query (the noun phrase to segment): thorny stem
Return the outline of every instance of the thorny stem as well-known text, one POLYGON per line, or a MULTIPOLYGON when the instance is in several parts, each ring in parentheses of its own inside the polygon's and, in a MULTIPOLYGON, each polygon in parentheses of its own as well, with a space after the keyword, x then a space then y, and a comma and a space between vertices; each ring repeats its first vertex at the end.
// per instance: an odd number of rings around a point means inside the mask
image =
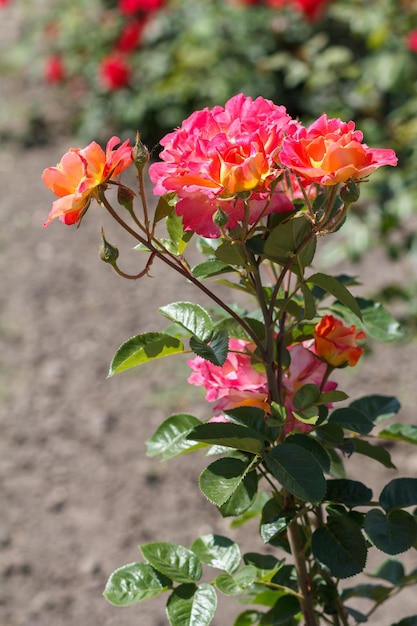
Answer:
POLYGON ((181 260, 172 255, 168 251, 166 254, 156 247, 152 241, 148 241, 129 226, 118 214, 113 208, 103 193, 100 197, 100 202, 107 210, 116 222, 130 234, 134 238, 149 249, 153 254, 196 286, 231 316, 234 320, 238 322, 255 344, 264 358, 265 352, 264 347, 250 326, 237 314, 218 296, 197 279, 194 276, 187 266, 182 263, 181 260))

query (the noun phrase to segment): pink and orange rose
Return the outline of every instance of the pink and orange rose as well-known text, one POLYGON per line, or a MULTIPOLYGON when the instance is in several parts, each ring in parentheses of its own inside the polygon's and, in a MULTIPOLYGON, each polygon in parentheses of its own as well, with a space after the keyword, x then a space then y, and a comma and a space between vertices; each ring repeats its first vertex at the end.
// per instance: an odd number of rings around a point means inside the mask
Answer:
POLYGON ((330 315, 325 315, 317 325, 315 329, 315 350, 316 354, 333 367, 337 367, 345 365, 355 366, 364 350, 356 343, 366 338, 366 334, 362 331, 357 331, 355 325, 346 326, 339 320, 330 315))
POLYGON ((317 183, 327 186, 345 182, 351 179, 359 180, 365 178, 378 168, 385 165, 395 166, 398 162, 394 151, 390 149, 372 149, 362 142, 363 138, 362 132, 356 129, 353 120, 346 123, 336 118, 328 118, 325 113, 308 128, 301 127, 293 134, 286 137, 280 155, 281 162, 298 175, 305 184, 317 183))
POLYGON ((244 205, 238 194, 247 195, 249 207, 249 224, 254 223, 258 219, 260 202, 264 202, 264 215, 274 212, 290 212, 294 207, 285 195, 276 196, 272 202, 268 203, 270 185, 279 175, 278 157, 284 136, 295 131, 298 125, 286 112, 285 108, 261 97, 255 100, 240 93, 228 101, 224 108, 219 106, 195 112, 175 131, 165 136, 161 141, 164 148, 161 154, 162 162, 153 164, 150 168, 150 177, 155 186, 154 193, 160 195, 170 192, 176 192, 178 196, 177 211, 183 218, 184 227, 206 237, 220 237, 220 229, 210 222, 219 207, 229 216, 228 228, 232 228, 243 219, 244 205))
POLYGON ((119 137, 113 136, 107 144, 106 152, 95 142, 90 143, 86 148, 69 150, 62 158, 56 167, 51 167, 44 170, 42 177, 43 182, 59 199, 54 202, 52 209, 45 224, 47 227, 56 217, 68 225, 78 222, 88 207, 93 197, 97 197, 98 188, 114 178, 132 164, 132 148, 128 139, 116 148, 120 141, 119 137))

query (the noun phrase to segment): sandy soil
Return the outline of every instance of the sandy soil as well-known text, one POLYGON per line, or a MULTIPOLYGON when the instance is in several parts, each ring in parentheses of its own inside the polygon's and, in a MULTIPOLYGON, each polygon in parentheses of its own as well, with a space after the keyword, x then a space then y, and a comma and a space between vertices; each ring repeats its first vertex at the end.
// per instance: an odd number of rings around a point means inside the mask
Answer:
MULTIPOLYGON (((153 278, 134 283, 121 280, 97 256, 102 223, 111 231, 97 209, 91 211, 80 229, 70 229, 58 224, 42 229, 52 198, 39 179, 44 167, 55 164, 72 142, 62 139, 47 147, 23 151, 13 144, 0 146, 0 268, 1 272, 0 365, 0 626, 162 626, 166 623, 163 602, 157 599, 123 610, 110 606, 101 595, 111 570, 140 558, 137 544, 159 539, 189 545, 198 535, 211 532, 229 535, 253 550, 262 549, 261 544, 251 545, 246 531, 233 532, 197 489, 197 476, 206 463, 203 455, 186 456, 166 464, 145 457, 145 441, 168 414, 183 411, 204 415, 201 394, 183 384, 187 375, 186 363, 174 360, 106 379, 108 365, 116 348, 131 335, 164 326, 154 313, 158 305, 195 296, 191 289, 156 265, 153 278)), ((347 372, 342 386, 354 397, 373 392, 399 395, 403 405, 400 419, 415 422, 415 374, 417 367, 417 347, 414 339, 403 345, 380 346, 354 371, 347 372)), ((417 455, 398 445, 391 449, 400 473, 389 473, 375 463, 348 462, 349 476, 360 479, 365 474, 377 492, 382 482, 399 475, 416 476, 417 455)), ((395 267, 388 265, 382 252, 368 257, 361 275, 365 284, 363 291, 369 293, 377 282, 412 270, 403 262, 395 267)), ((369 624, 386 626, 417 610, 413 593, 403 593, 390 609, 375 614, 369 624)), ((232 622, 231 616, 240 612, 234 600, 223 603, 213 626, 232 622)), ((417 567, 416 552, 408 558, 408 567, 417 567)), ((133 268, 138 256, 129 256, 127 266, 133 268)), ((121 244, 122 238, 115 234, 108 239, 121 244)))

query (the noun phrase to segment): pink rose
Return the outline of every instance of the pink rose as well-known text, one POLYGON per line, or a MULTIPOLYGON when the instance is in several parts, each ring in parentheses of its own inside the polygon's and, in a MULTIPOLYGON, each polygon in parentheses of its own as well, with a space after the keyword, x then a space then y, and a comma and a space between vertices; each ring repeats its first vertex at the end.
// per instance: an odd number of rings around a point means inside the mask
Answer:
POLYGON ((329 119, 325 113, 308 128, 301 127, 292 135, 285 138, 280 156, 281 162, 302 178, 305 185, 313 182, 329 186, 355 179, 360 179, 364 178, 383 165, 397 165, 397 158, 394 151, 390 149, 372 149, 362 142, 363 136, 361 132, 355 129, 355 125, 353 121, 345 123, 338 119, 329 119))
POLYGON ((276 198, 267 207, 269 186, 280 174, 278 157, 285 134, 295 131, 298 125, 286 112, 284 108, 260 97, 255 100, 240 93, 228 101, 224 108, 219 106, 195 112, 183 122, 181 127, 161 140, 164 149, 160 154, 162 161, 150 166, 150 177, 155 186, 154 193, 160 195, 175 191, 178 196, 177 213, 183 217, 184 227, 206 237, 219 237, 220 231, 208 222, 219 206, 230 218, 226 226, 231 229, 243 218, 243 203, 236 200, 236 196, 243 192, 248 193, 250 212, 250 225, 258 220, 259 212, 259 202, 265 198, 265 214, 273 212, 288 212, 294 208, 286 198, 276 198))

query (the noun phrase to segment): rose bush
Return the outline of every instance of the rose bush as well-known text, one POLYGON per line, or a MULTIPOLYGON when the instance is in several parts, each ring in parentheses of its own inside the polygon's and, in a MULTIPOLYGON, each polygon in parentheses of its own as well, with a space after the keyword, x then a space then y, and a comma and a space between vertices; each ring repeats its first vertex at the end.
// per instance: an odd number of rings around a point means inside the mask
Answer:
MULTIPOLYGON (((398 423, 381 426, 399 411, 400 404, 394 396, 370 395, 350 401, 334 377, 343 373, 344 365, 357 366, 365 336, 390 341, 402 335, 392 315, 372 301, 354 297, 349 288, 358 283, 351 277, 311 272, 318 243, 348 222, 366 178, 382 165, 396 165, 396 156, 390 149, 369 149, 352 123, 322 116, 307 129, 268 99, 240 94, 221 106, 199 110, 163 140, 162 162, 150 165, 150 174, 157 195, 161 194, 154 211, 147 204, 145 174, 150 154, 138 136, 134 148, 113 136, 105 153, 94 143, 82 150, 69 151, 56 168, 48 168, 43 179, 58 197, 46 224, 58 217, 67 224, 79 222, 92 198, 134 239, 139 257, 146 257, 139 272, 129 275, 120 268, 119 251, 102 232, 101 258, 123 277, 134 281, 149 274, 152 263, 157 259, 193 286, 214 305, 210 308, 182 299, 158 309, 169 324, 164 331, 143 331, 120 346, 111 363, 109 376, 171 355, 186 355, 192 372, 187 382, 204 388, 216 415, 200 418, 190 413, 170 415, 147 441, 147 455, 167 459, 206 448, 210 464, 199 475, 199 489, 224 517, 232 517, 236 526, 258 516, 260 537, 268 549, 243 554, 234 540, 211 533, 197 538, 189 548, 167 541, 152 541, 140 546, 143 560, 118 568, 109 578, 103 595, 116 606, 126 606, 168 593, 166 612, 171 626, 209 626, 215 613, 218 594, 243 597, 247 608, 235 619, 234 626, 283 624, 287 626, 329 624, 348 626, 366 622, 387 599, 417 581, 416 571, 407 572, 395 556, 417 546, 417 478, 394 478, 377 496, 365 483, 347 478, 345 473, 356 454, 394 469, 389 452, 381 444, 387 439, 417 445, 417 427, 398 423), (371 574, 373 583, 342 587, 341 582, 365 570, 368 552, 375 548, 390 556, 371 574), (115 177, 130 165, 136 169, 138 194, 115 177), (187 247, 194 237, 203 260, 192 266, 187 247), (301 147, 304 152, 294 158, 294 136, 309 139, 301 147), (359 612, 350 599, 366 597, 371 605, 359 612), (242 293, 245 307, 236 305, 234 293, 242 293), (107 192, 110 186, 118 187, 117 199, 107 192), (308 157, 308 173, 299 164, 308 157), (167 232, 160 236, 163 221, 167 232)), ((409 626, 417 620, 416 614, 391 626, 409 626)))

